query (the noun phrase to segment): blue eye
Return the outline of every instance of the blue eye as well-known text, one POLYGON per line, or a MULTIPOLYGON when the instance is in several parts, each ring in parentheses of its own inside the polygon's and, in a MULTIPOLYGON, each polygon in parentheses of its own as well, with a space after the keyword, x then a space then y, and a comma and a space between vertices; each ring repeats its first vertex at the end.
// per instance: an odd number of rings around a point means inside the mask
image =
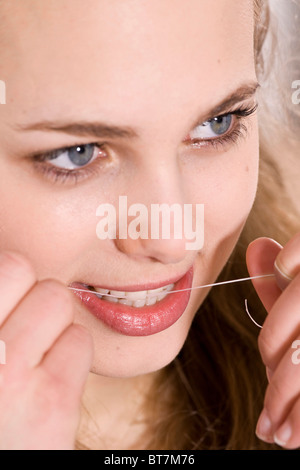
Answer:
POLYGON ((209 120, 198 126, 189 134, 190 139, 201 139, 206 140, 213 139, 219 136, 226 134, 230 129, 232 125, 233 121, 233 116, 231 113, 226 115, 220 116, 209 120))
POLYGON ((99 148, 94 144, 87 144, 83 145, 80 145, 61 150, 56 151, 51 154, 49 154, 47 160, 54 166, 68 170, 73 170, 88 165, 99 153, 99 148))

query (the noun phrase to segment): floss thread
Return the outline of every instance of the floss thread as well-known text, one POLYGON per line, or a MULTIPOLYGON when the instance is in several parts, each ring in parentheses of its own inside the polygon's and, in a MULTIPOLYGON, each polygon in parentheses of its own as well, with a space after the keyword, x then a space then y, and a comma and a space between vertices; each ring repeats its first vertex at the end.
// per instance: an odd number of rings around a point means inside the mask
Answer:
MULTIPOLYGON (((198 286, 177 290, 172 290, 165 292, 168 294, 190 290, 200 289, 204 288, 208 288, 235 283, 271 277, 275 277, 277 283, 281 290, 284 290, 289 284, 292 280, 292 278, 282 271, 279 267, 277 261, 275 261, 274 266, 274 274, 269 274, 231 280, 209 284, 198 286)), ((257 323, 251 315, 249 311, 247 299, 245 299, 245 309, 247 314, 250 319, 258 328, 262 329, 264 327, 257 323)), ((82 289, 69 287, 71 290, 79 292, 86 292, 97 295, 97 291, 92 291, 88 289, 82 289)), ((105 295, 118 298, 123 298, 113 294, 107 294, 105 295)))
MULTIPOLYGON (((275 275, 273 274, 268 274, 266 275, 262 275, 250 277, 231 280, 215 283, 204 285, 191 287, 191 288, 182 289, 178 290, 168 291, 167 294, 184 291, 191 290, 206 288, 235 283, 249 281, 254 279, 258 279, 271 277, 275 277, 275 275)), ((251 315, 248 308, 247 299, 245 299, 245 306, 246 312, 249 317, 251 320, 257 327, 262 328, 262 326, 257 323, 251 315)), ((84 292, 88 292, 89 294, 93 294, 97 295, 97 292, 91 291, 91 290, 75 288, 70 287, 68 288, 75 291, 84 292)), ((108 296, 121 298, 117 296, 112 294, 105 294, 108 296)))
MULTIPOLYGON (((172 290, 165 293, 167 294, 181 292, 185 291, 212 287, 229 284, 240 282, 243 282, 255 279, 265 278, 270 277, 274 277, 274 274, 268 274, 266 275, 262 275, 250 277, 231 280, 215 283, 198 286, 194 286, 194 287, 177 290, 172 290)), ((69 287, 69 289, 80 292, 87 292, 90 294, 96 294, 94 295, 100 294, 95 291, 93 291, 86 289, 82 289, 69 287)), ((121 298, 123 297, 112 294, 106 294, 104 295, 109 296, 117 298, 121 298)))

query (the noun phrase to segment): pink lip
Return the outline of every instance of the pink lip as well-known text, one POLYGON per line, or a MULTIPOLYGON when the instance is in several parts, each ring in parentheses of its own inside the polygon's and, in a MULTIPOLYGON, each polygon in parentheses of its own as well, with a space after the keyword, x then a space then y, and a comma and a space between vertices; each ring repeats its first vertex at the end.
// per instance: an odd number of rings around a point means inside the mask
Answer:
MULTIPOLYGON (((99 298, 94 294, 73 291, 77 295, 90 312, 97 318, 115 331, 124 335, 133 336, 148 336, 162 331, 173 325, 183 314, 188 304, 191 290, 184 290, 186 291, 168 294, 164 299, 151 306, 147 306, 138 308, 109 302, 99 298)), ((175 283, 174 290, 188 289, 192 286, 193 276, 193 266, 184 276, 175 283)), ((72 287, 78 288, 82 288, 82 284, 73 282, 72 287)), ((126 287, 125 291, 135 290, 131 285, 131 290, 126 287)), ((140 284, 136 290, 140 290, 143 288, 140 284)), ((148 284, 147 289, 151 288, 148 284)), ((119 286, 118 290, 122 290, 119 286)))
POLYGON ((113 290, 129 292, 146 290, 150 290, 162 287, 171 284, 175 283, 184 277, 181 274, 180 276, 174 277, 167 280, 164 279, 163 281, 159 282, 152 282, 141 284, 141 283, 133 285, 128 286, 124 285, 112 287, 113 286, 106 286, 100 285, 102 286, 94 285, 93 283, 93 287, 106 289, 113 290))

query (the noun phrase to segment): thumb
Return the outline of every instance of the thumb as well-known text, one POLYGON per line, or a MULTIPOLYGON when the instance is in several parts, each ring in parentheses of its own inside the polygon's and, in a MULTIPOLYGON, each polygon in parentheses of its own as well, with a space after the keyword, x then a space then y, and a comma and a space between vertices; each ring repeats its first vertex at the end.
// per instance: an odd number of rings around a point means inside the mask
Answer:
MULTIPOLYGON (((274 263, 278 254, 281 250, 282 246, 274 240, 269 238, 259 238, 249 244, 246 254, 246 261, 248 270, 251 277, 256 276, 272 274, 274 273, 274 263)), ((255 289, 266 310, 269 312, 272 307, 282 292, 277 283, 275 277, 268 277, 264 278, 251 280, 255 289)))

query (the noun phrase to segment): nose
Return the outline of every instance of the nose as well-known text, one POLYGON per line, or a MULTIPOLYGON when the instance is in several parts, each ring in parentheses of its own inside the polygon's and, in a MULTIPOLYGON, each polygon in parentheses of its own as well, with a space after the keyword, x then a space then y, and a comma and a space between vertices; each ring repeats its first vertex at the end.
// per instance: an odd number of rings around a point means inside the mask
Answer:
POLYGON ((181 237, 180 228, 181 222, 178 216, 181 206, 177 203, 176 213, 172 207, 168 210, 168 204, 153 204, 150 209, 144 210, 141 217, 139 215, 129 221, 128 234, 126 239, 117 238, 115 242, 118 249, 134 258, 141 259, 151 259, 166 264, 178 263, 184 259, 186 255, 186 243, 183 235, 181 237), (153 206, 161 207, 158 210, 153 206))
POLYGON ((188 196, 185 191, 185 187, 181 172, 176 163, 171 166, 163 165, 149 165, 136 175, 135 180, 128 189, 128 198, 122 200, 121 209, 119 196, 119 209, 115 244, 118 250, 134 258, 141 260, 153 260, 165 264, 179 263, 187 257, 187 245, 189 241, 186 236, 184 211, 188 196), (124 228, 127 221, 127 234, 124 228))

